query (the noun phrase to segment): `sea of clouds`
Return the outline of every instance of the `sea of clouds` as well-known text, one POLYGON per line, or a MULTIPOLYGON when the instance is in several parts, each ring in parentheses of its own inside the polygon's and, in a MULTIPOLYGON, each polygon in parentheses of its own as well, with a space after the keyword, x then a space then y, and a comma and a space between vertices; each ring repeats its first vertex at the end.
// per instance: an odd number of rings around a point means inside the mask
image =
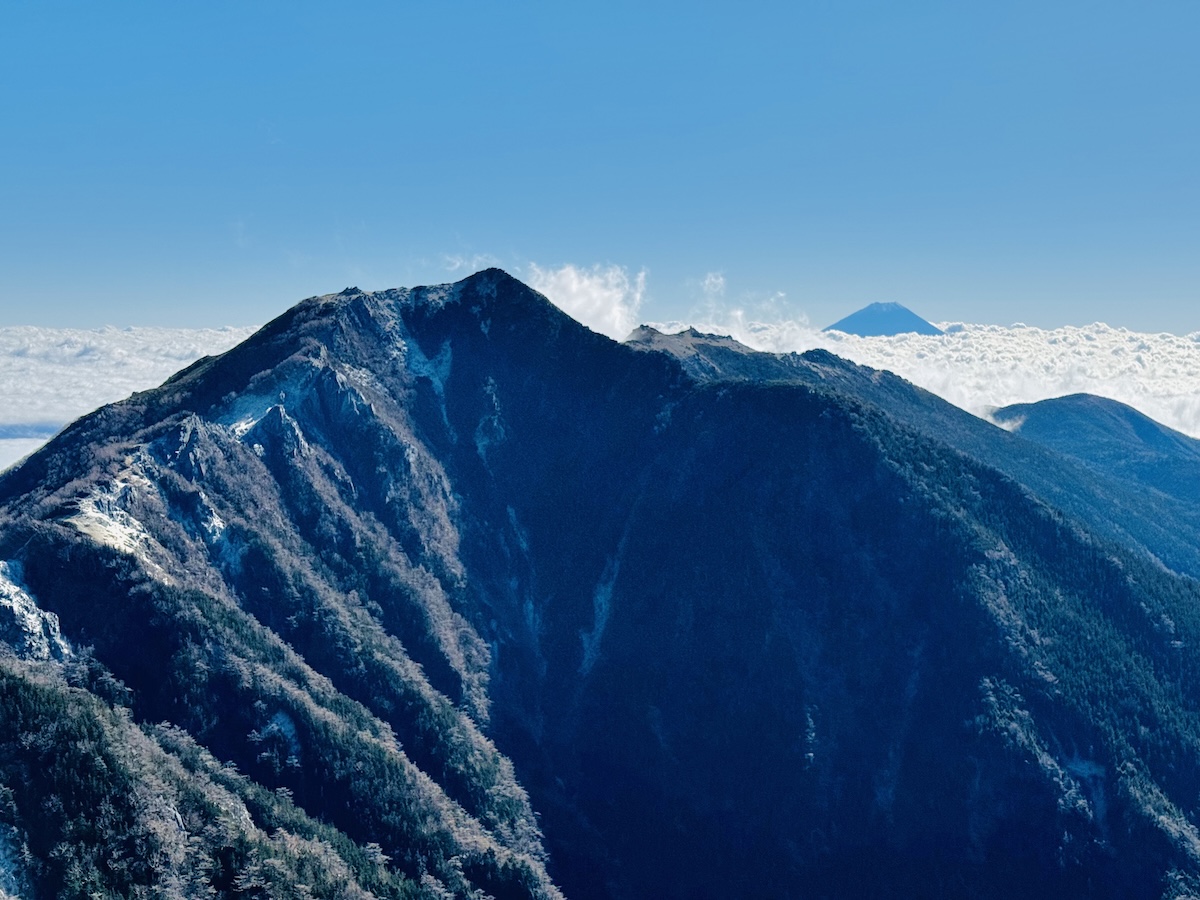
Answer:
POLYGON ((223 352, 248 337, 254 328, 181 329, 165 328, 107 328, 87 330, 28 327, 0 327, 0 470, 31 452, 70 421, 102 405, 156 385, 200 357, 223 352))
MULTIPOLYGON (((693 324, 698 330, 729 335, 755 349, 792 353, 820 347, 865 366, 891 371, 985 419, 994 408, 1079 393, 1100 395, 1128 404, 1156 420, 1193 437, 1200 437, 1200 333, 1184 336, 1139 333, 1099 323, 1046 330, 1020 324, 1005 326, 935 322, 946 334, 861 337, 834 332, 822 332, 794 322, 723 322, 693 324)), ((659 330, 679 331, 679 323, 665 323, 659 330)))
MULTIPOLYGON (((820 347, 861 364, 889 370, 984 418, 996 407, 1083 392, 1116 399, 1185 434, 1200 438, 1200 332, 1186 336, 1139 333, 1102 324, 1043 329, 1018 324, 1005 326, 939 322, 946 334, 864 338, 816 329, 801 319, 755 317, 723 301, 724 281, 712 273, 700 283, 708 299, 688 322, 650 323, 668 333, 690 325, 704 332, 728 335, 758 350, 794 353, 820 347)), ((222 352, 250 335, 252 328, 188 329, 141 328, 82 330, 12 327, 0 329, 0 470, 33 451, 69 421, 101 405, 154 386, 199 357, 222 352)), ((524 279, 582 323, 619 341, 641 322, 647 277, 616 266, 540 268, 531 264, 524 279)))
MULTIPOLYGON (((757 317, 724 300, 725 282, 719 273, 709 273, 700 283, 700 311, 684 322, 649 323, 668 334, 691 326, 702 332, 728 335, 753 348, 773 352, 801 352, 819 347, 863 365, 890 370, 982 418, 998 407, 1085 392, 1118 400, 1185 434, 1200 438, 1200 331, 1186 336, 1139 333, 1101 323, 1045 329, 1018 324, 1004 326, 949 322, 935 323, 947 333, 930 337, 913 334, 868 338, 819 330, 805 321, 781 317, 757 317)), ((620 266, 537 268, 530 283, 570 314, 591 327, 619 340, 628 334, 627 323, 638 319, 646 296, 645 273, 632 277, 620 266)))

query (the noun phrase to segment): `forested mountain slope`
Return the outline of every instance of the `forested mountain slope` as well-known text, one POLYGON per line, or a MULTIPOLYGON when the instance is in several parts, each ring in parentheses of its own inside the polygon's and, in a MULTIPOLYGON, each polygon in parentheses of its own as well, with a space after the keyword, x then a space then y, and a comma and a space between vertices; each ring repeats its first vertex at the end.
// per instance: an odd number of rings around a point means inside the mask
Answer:
MULTIPOLYGON (((40 896, 115 893, 536 897, 1135 896, 1186 895, 1200 875, 1200 589, 1154 562, 1143 543, 1096 530, 939 432, 958 418, 902 382, 825 357, 769 363, 809 374, 777 378, 765 369, 713 377, 668 348, 617 344, 578 325, 518 281, 492 269, 452 286, 313 297, 222 357, 201 361, 160 387, 85 417, 0 482, 0 615, 11 652, 0 661, 0 863, 14 889, 40 896)), ((982 447, 1019 440, 989 425, 971 436, 982 447)))
POLYGON ((1129 406, 1110 399, 1086 394, 1076 394, 1029 404, 1017 404, 997 410, 992 416, 1026 438, 1080 461, 1099 472, 1132 483, 1142 489, 1151 488, 1193 507, 1200 501, 1200 441, 1158 423, 1129 406))
MULTIPOLYGON (((1104 538, 1137 548, 1178 572, 1200 578, 1200 506, 1192 489, 1197 477, 1195 442, 1111 400, 1065 406, 1068 398, 1032 405, 1035 419, 1012 435, 891 373, 860 366, 822 350, 784 354, 756 352, 730 338, 687 331, 670 336, 643 325, 630 336, 629 346, 672 354, 694 378, 705 381, 791 382, 826 388, 852 396, 933 439, 1001 471, 1058 508, 1068 512, 1104 538), (1129 413, 1143 424, 1142 434, 1156 434, 1154 441, 1130 440, 1129 413), (1120 407, 1128 414, 1115 414, 1112 407, 1120 407)), ((999 421, 1014 422, 1028 411, 1023 407, 1009 407, 996 413, 999 421)))

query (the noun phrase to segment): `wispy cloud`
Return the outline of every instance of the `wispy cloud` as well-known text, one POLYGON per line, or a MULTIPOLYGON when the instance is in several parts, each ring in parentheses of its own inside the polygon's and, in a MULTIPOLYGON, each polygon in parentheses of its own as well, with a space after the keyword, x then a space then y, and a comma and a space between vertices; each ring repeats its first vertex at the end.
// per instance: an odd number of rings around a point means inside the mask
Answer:
POLYGON ((456 274, 468 274, 499 265, 499 259, 489 254, 476 254, 472 255, 446 254, 443 258, 443 267, 448 272, 456 274))
POLYGON ((723 301, 726 288, 726 281, 724 275, 719 272, 708 272, 704 277, 700 286, 707 304, 715 304, 723 301))
POLYGON ((617 265, 582 267, 569 264, 556 268, 544 269, 530 262, 527 273, 528 283, 564 311, 593 330, 618 340, 624 339, 639 323, 638 314, 645 296, 646 271, 642 270, 632 276, 626 268, 617 265))
POLYGON ((694 321, 741 323, 739 327, 746 328, 748 323, 777 322, 791 319, 802 325, 807 325, 807 318, 788 307, 786 294, 780 290, 766 294, 759 292, 740 292, 735 295, 731 294, 727 280, 723 272, 710 270, 701 278, 688 281, 689 289, 697 301, 689 318, 694 321))

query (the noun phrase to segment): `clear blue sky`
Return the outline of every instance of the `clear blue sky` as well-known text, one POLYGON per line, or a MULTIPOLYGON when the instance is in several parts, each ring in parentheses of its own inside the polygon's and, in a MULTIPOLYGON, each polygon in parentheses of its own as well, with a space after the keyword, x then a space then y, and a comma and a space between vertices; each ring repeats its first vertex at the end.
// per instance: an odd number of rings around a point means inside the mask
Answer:
POLYGON ((300 298, 353 284, 373 288, 452 280, 449 260, 487 260, 519 274, 525 266, 616 264, 647 272, 646 319, 685 318, 700 300, 705 273, 723 273, 728 301, 750 307, 782 291, 785 310, 822 326, 873 300, 898 300, 928 318, 1051 326, 1100 320, 1140 330, 1200 331, 1200 2, 1023 2, 571 3, 64 2, 5 0, 0 15, 0 325, 252 324, 275 315, 300 298))

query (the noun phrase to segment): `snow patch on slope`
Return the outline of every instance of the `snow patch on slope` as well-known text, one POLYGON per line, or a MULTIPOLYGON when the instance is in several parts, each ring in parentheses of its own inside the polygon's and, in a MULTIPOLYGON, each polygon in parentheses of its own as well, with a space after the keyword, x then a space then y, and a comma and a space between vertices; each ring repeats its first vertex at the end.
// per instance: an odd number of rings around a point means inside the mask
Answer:
POLYGON ((491 446, 502 443, 506 438, 507 434, 502 416, 501 407, 494 378, 488 376, 485 382, 484 391, 490 402, 491 412, 483 416, 476 428, 474 437, 477 452, 484 464, 488 464, 488 452, 491 446))
POLYGON ((18 855, 19 835, 13 826, 5 826, 0 832, 0 900, 20 900, 31 895, 18 855))
POLYGON ((423 353, 415 341, 406 342, 405 349, 407 368, 416 376, 429 378, 439 398, 443 398, 445 384, 449 378, 452 364, 452 350, 449 340, 445 340, 441 346, 436 356, 431 358, 423 353))
POLYGON ((78 513, 66 520, 80 532, 90 537, 98 543, 132 555, 144 544, 152 540, 144 525, 125 510, 122 505, 132 487, 131 482, 118 479, 109 484, 97 487, 78 502, 78 513))
POLYGON ((441 346, 436 356, 431 358, 424 354, 414 340, 405 343, 405 363, 409 371, 416 377, 424 377, 429 379, 438 402, 445 428, 453 441, 457 442, 457 436, 448 416, 445 394, 445 385, 450 376, 452 361, 452 349, 449 340, 445 340, 441 346))
POLYGON ((210 545, 219 543, 223 537, 226 530, 227 524, 214 507, 206 493, 202 489, 199 494, 203 512, 203 518, 200 523, 207 541, 210 545))
POLYGON ((460 283, 446 283, 448 284, 433 285, 397 292, 394 303, 399 307, 411 308, 417 305, 434 310, 456 303, 460 300, 462 289, 460 283))
POLYGON ((64 521, 79 532, 99 544, 136 557, 143 563, 146 572, 164 584, 173 584, 176 580, 153 557, 165 555, 161 547, 142 522, 129 512, 126 507, 134 490, 154 488, 141 472, 132 469, 110 482, 97 485, 76 503, 77 512, 64 521))
POLYGON ((593 599, 593 627, 591 632, 580 632, 583 649, 583 656, 579 671, 584 676, 589 674, 599 658, 601 642, 609 620, 614 586, 619 572, 619 560, 613 560, 608 564, 600 581, 595 588, 593 599))
MULTIPOLYGON (((0 561, 0 639, 9 645, 22 658, 43 660, 63 658, 71 654, 71 648, 61 634, 58 617, 53 613, 41 609, 24 584, 22 565, 15 561, 0 561)), ((0 874, 0 892, 3 888, 4 880, 0 874)), ((0 871, 3 867, 0 853, 0 871)))
POLYGON ((306 368, 283 381, 271 384, 269 389, 248 391, 236 397, 215 419, 215 423, 228 429, 233 436, 240 441, 276 406, 283 407, 289 400, 294 403, 311 389, 313 374, 320 370, 317 364, 306 368))

